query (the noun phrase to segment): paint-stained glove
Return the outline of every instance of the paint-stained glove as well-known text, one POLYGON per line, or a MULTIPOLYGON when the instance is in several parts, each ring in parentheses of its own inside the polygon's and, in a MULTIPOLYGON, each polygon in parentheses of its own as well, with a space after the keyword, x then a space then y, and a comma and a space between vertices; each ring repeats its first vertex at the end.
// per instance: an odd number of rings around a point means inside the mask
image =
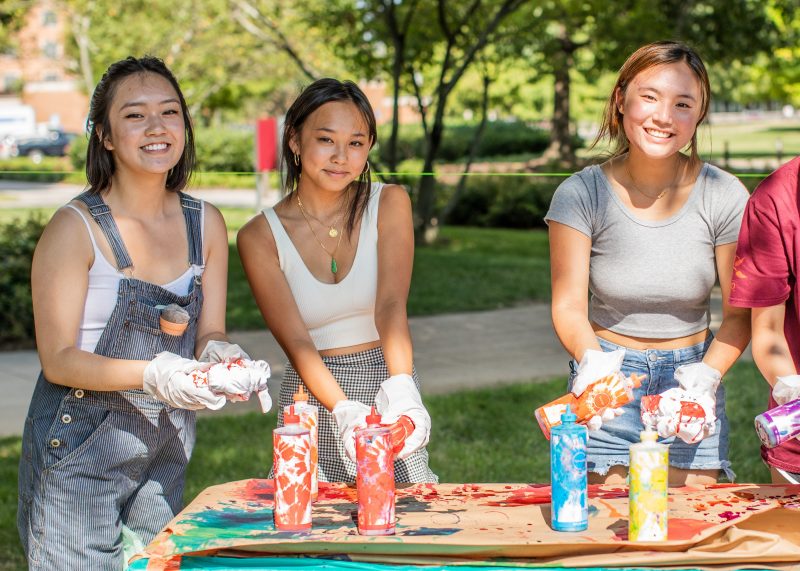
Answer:
MULTIPOLYGON (((576 398, 586 391, 589 386, 601 379, 610 375, 619 374, 625 354, 624 349, 607 352, 588 349, 584 353, 578 366, 577 373, 573 381, 571 391, 576 398)), ((607 422, 623 414, 622 407, 613 409, 607 409, 601 414, 592 417, 585 423, 589 431, 598 431, 602 427, 603 421, 607 422)))
POLYGON ((216 393, 222 393, 231 402, 247 401, 252 393, 257 393, 263 413, 267 413, 273 404, 268 391, 268 380, 270 376, 270 368, 267 362, 262 360, 255 361, 248 359, 237 359, 232 361, 225 361, 213 364, 207 374, 209 388, 216 393))
POLYGON ((331 411, 336 421, 343 446, 348 457, 356 463, 355 440, 355 430, 367 427, 366 418, 371 412, 370 407, 358 401, 346 400, 339 400, 331 411))
POLYGON ((249 360, 250 356, 238 345, 223 341, 213 340, 207 342, 207 343, 198 360, 204 362, 217 363, 227 361, 233 361, 239 359, 245 359, 249 360))
POLYGON ((224 396, 213 393, 208 387, 206 371, 212 365, 184 358, 169 352, 161 352, 146 366, 143 377, 143 389, 153 397, 174 407, 183 409, 196 410, 204 408, 215 410, 222 408, 226 401, 224 396))
POLYGON ((407 438, 404 446, 397 456, 400 460, 406 458, 427 444, 429 440, 431 425, 431 419, 422 401, 421 396, 412 377, 407 374, 399 374, 391 377, 383 382, 375 398, 376 407, 382 418, 382 423, 389 424, 395 423, 402 416, 408 416, 414 424, 414 430, 407 438))
POLYGON ((778 405, 782 405, 792 401, 800 399, 800 375, 792 375, 788 376, 777 377, 777 381, 772 390, 772 396, 778 405))

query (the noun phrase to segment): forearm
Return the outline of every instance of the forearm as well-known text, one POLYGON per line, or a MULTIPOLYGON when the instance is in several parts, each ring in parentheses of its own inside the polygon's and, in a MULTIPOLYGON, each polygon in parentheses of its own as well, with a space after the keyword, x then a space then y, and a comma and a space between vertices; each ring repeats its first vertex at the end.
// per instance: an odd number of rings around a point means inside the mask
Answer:
POLYGON ((196 339, 194 352, 196 358, 200 356, 209 341, 221 341, 228 342, 229 340, 226 334, 222 331, 212 331, 198 336, 196 339))
POLYGON ((330 371, 325 365, 316 348, 310 343, 299 343, 290 348, 284 347, 290 361, 305 385, 318 401, 328 410, 332 410, 336 403, 348 398, 330 371))
POLYGON ((754 330, 752 352, 754 361, 761 373, 770 385, 774 385, 777 377, 798 374, 788 345, 782 331, 761 330, 756 335, 754 330))
POLYGON ((44 376, 50 382, 68 387, 99 391, 111 391, 135 389, 142 389, 144 371, 149 361, 118 359, 106 357, 83 351, 75 347, 70 347, 48 356, 40 354, 44 376))
POLYGON ((751 332, 750 325, 750 314, 748 310, 739 310, 734 313, 725 317, 716 335, 704 357, 703 362, 719 371, 724 376, 730 368, 740 356, 750 341, 751 332))
POLYGON ((413 350, 405 306, 399 302, 386 305, 375 312, 375 322, 380 338, 389 376, 400 374, 412 374, 413 362, 413 350))
POLYGON ((552 320, 556 334, 567 352, 579 362, 586 350, 601 350, 599 343, 588 319, 586 310, 581 308, 575 308, 568 306, 554 306, 552 310, 552 320))

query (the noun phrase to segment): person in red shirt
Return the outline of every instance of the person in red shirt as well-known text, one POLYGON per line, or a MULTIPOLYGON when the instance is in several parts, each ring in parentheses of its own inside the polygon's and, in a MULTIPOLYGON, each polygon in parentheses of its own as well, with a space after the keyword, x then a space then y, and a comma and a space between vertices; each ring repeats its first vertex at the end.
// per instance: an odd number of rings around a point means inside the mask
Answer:
MULTIPOLYGON (((773 388, 769 401, 769 408, 800 398, 800 283, 797 278, 800 267, 800 156, 781 167, 764 180, 753 193, 747 204, 738 240, 730 298, 731 305, 752 308, 752 352, 754 360, 761 373, 773 388)), ((761 448, 762 457, 770 467, 773 483, 791 482, 800 484, 800 440, 793 439, 773 449, 761 448)))

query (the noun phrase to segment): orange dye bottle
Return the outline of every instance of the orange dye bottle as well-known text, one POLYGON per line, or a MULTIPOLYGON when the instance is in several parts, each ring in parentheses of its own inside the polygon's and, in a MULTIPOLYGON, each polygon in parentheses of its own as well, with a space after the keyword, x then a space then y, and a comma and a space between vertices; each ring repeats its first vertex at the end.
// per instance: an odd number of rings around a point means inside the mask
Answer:
POLYGON ((310 458, 311 440, 309 430, 301 426, 299 416, 294 413, 294 407, 290 406, 288 411, 284 413, 284 426, 273 431, 275 487, 274 502, 274 521, 276 529, 283 531, 304 531, 311 529, 311 481, 310 458))
POLYGON ((634 374, 627 378, 620 373, 615 373, 599 379, 589 386, 580 396, 576 397, 570 392, 555 400, 536 409, 534 414, 545 437, 549 440, 552 427, 561 424, 561 417, 568 405, 577 418, 577 424, 583 424, 596 415, 602 414, 606 409, 619 407, 631 401, 633 397, 633 389, 638 388, 645 377, 634 374))
POLYGON ((395 497, 396 493, 394 475, 394 447, 391 430, 380 424, 381 418, 373 406, 371 414, 367 416, 367 427, 355 432, 356 448, 358 515, 358 530, 361 535, 391 535, 395 533, 395 497))
MULTIPOLYGON (((304 391, 303 385, 300 385, 297 391, 293 396, 295 414, 299 416, 301 426, 309 430, 311 441, 310 460, 312 500, 316 500, 318 495, 318 426, 319 410, 317 406, 311 405, 308 401, 308 393, 304 391)), ((284 413, 289 409, 291 405, 284 407, 284 413)))

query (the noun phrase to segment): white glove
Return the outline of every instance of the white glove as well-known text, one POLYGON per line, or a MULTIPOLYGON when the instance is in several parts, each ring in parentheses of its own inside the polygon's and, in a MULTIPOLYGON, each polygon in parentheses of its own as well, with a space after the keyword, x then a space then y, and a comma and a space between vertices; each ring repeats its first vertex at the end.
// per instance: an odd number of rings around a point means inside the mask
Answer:
POLYGON ((219 362, 230 361, 238 359, 245 359, 250 360, 249 355, 238 345, 223 341, 213 340, 207 342, 207 343, 198 360, 202 362, 219 363, 219 362))
POLYGON ((382 423, 391 424, 395 422, 402 416, 407 416, 413 421, 415 428, 411 435, 406 439, 404 447, 396 456, 400 459, 404 459, 427 444, 429 439, 431 426, 431 419, 423 403, 419 392, 411 376, 407 374, 399 374, 391 377, 383 382, 375 398, 376 409, 382 415, 382 423))
POLYGON ((782 405, 792 401, 800 399, 800 375, 792 375, 788 376, 777 377, 777 381, 772 390, 772 396, 778 405, 782 405))
POLYGON ((704 438, 714 434, 716 420, 715 411, 715 400, 706 393, 693 393, 684 389, 676 387, 665 391, 658 395, 643 397, 641 410, 642 422, 647 427, 654 428, 662 438, 676 436, 688 444, 696 444, 704 438))
POLYGON ((370 407, 358 401, 346 400, 339 400, 331 411, 335 419, 339 429, 340 437, 348 457, 354 462, 356 462, 355 442, 355 430, 367 427, 366 418, 371 412, 370 407))
POLYGON ((675 372, 674 377, 678 382, 680 387, 693 394, 698 396, 703 394, 716 400, 716 391, 721 381, 721 373, 717 370, 702 362, 679 366, 675 372))
POLYGON ((208 386, 214 393, 222 393, 231 402, 247 401, 252 393, 258 393, 263 413, 270 411, 272 403, 268 390, 268 380, 270 376, 270 368, 267 362, 262 360, 254 361, 247 359, 239 359, 232 361, 220 362, 212 365, 208 371, 208 386))
POLYGON ((210 365, 183 358, 173 353, 167 352, 161 352, 146 366, 143 377, 143 389, 151 396, 176 408, 195 410, 205 408, 217 410, 223 407, 226 401, 223 395, 214 394, 207 385, 206 371, 210 365))
POLYGON ((603 422, 611 421, 624 413, 624 409, 621 407, 617 408, 608 408, 603 410, 602 414, 593 416, 587 421, 585 425, 589 431, 597 431, 601 429, 603 422))
POLYGON ((596 381, 602 378, 619 372, 625 355, 625 350, 621 349, 609 352, 600 351, 588 349, 585 352, 578 366, 577 373, 571 391, 574 396, 578 397, 592 384, 596 381))

